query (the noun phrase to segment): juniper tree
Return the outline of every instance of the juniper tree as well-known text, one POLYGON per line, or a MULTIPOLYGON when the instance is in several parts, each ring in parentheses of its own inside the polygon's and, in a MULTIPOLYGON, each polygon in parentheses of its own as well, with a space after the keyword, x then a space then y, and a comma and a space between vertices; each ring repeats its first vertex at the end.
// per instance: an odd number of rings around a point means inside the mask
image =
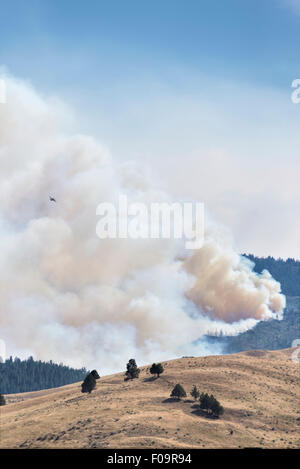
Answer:
POLYGON ((196 385, 194 385, 190 393, 192 397, 196 400, 199 399, 200 394, 199 390, 198 390, 196 385))
POLYGON ((218 417, 224 413, 224 409, 221 405, 219 401, 212 395, 210 397, 210 409, 213 415, 214 415, 217 417, 218 417))
POLYGON ((173 397, 177 397, 178 401, 179 400, 184 397, 186 397, 186 392, 182 386, 178 383, 179 384, 176 384, 172 391, 170 396, 173 397))
POLYGON ((89 392, 87 393, 91 393, 91 391, 95 389, 96 385, 96 379, 99 379, 100 377, 97 371, 96 370, 92 370, 86 377, 84 381, 81 386, 82 388, 82 393, 89 392))
POLYGON ((209 395, 206 393, 202 393, 200 396, 200 408, 207 411, 212 414, 218 417, 223 414, 224 410, 220 403, 217 400, 213 395, 209 395))
POLYGON ((208 410, 209 408, 209 395, 206 393, 201 393, 200 398, 200 409, 204 410, 208 410))
POLYGON ((160 373, 161 375, 164 371, 164 369, 162 365, 160 364, 162 363, 155 364, 157 363, 153 363, 153 364, 150 369, 150 373, 152 374, 156 374, 158 379, 160 373))
POLYGON ((127 364, 127 370, 125 374, 125 375, 127 379, 131 379, 138 378, 140 373, 140 371, 137 366, 136 363, 135 359, 130 359, 128 363, 127 364))

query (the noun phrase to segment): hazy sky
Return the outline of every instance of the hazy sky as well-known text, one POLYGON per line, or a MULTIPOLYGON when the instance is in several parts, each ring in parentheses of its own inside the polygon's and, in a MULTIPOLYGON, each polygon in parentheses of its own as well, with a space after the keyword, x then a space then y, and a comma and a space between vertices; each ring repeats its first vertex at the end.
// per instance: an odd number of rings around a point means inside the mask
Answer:
POLYGON ((195 198, 204 202, 217 220, 232 229, 238 250, 263 255, 300 257, 299 186, 300 106, 291 102, 291 82, 300 76, 300 0, 175 0, 127 1, 12 0, 8 2, 0 1, 0 64, 14 76, 27 80, 41 93, 60 96, 77 113, 76 130, 94 135, 110 149, 114 158, 124 160, 133 159, 150 166, 159 183, 174 195, 195 198))

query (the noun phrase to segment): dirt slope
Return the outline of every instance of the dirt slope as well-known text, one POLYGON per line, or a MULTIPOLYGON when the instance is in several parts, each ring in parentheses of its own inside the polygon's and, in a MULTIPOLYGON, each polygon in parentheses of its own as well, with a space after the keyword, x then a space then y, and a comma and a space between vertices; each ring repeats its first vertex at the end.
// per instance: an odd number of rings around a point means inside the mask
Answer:
POLYGON ((54 389, 6 396, 8 404, 0 408, 0 448, 7 448, 143 448, 236 448, 240 447, 289 448, 299 447, 300 402, 299 395, 299 364, 291 360, 292 349, 279 351, 250 351, 232 355, 177 359, 163 363, 166 372, 158 379, 152 380, 148 367, 142 367, 139 379, 124 382, 124 373, 104 377, 97 381, 97 389, 89 395, 81 393, 80 383, 54 389), (225 408, 224 414, 219 420, 203 417, 189 394, 193 384, 198 385, 201 391, 213 393, 225 408), (178 381, 187 390, 187 398, 179 403, 169 399, 171 390, 178 381))

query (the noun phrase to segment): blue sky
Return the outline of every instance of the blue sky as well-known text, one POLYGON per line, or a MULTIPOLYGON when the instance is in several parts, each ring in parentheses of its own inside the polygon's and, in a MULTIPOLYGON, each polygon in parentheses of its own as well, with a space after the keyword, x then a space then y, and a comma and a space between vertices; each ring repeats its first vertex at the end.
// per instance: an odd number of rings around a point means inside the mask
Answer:
POLYGON ((80 71, 83 64, 96 71, 102 70, 105 62, 105 78, 117 79, 117 73, 127 74, 156 65, 163 71, 165 64, 178 63, 191 67, 199 68, 205 72, 228 76, 239 76, 265 82, 276 76, 275 83, 284 85, 287 72, 293 77, 299 65, 298 43, 299 39, 299 17, 296 6, 298 1, 282 0, 221 1, 167 0, 160 1, 114 0, 109 2, 98 0, 89 0, 85 2, 76 2, 69 0, 13 0, 1 5, 1 55, 3 61, 20 73, 28 73, 32 68, 45 79, 48 70, 43 70, 44 60, 50 65, 56 66, 57 61, 64 61, 66 53, 71 55, 71 61, 56 71, 58 81, 73 71, 80 71), (43 54, 45 59, 35 65, 30 61, 38 54, 43 54), (71 71, 68 65, 74 67, 71 71))
POLYGON ((161 1, 115 0, 110 1, 90 0, 83 2, 67 0, 13 0, 1 4, 0 28, 1 40, 0 44, 1 62, 5 64, 15 73, 52 89, 54 84, 61 90, 71 84, 77 90, 85 87, 81 76, 85 72, 86 85, 97 91, 101 85, 116 83, 121 80, 134 78, 143 80, 148 73, 157 75, 166 80, 173 67, 187 68, 209 75, 213 74, 226 79, 231 78, 284 87, 293 79, 299 68, 299 39, 300 9, 298 0, 214 0, 165 0, 161 1))
POLYGON ((204 201, 215 216, 232 229, 239 250, 257 253, 299 257, 299 226, 296 215, 300 197, 298 188, 300 107, 291 103, 291 82, 300 76, 300 0, 175 0, 127 1, 12 0, 0 4, 0 64, 13 75, 31 82, 36 89, 45 94, 59 95, 77 114, 77 129, 96 136, 110 148, 114 157, 121 160, 134 159, 151 166, 164 186, 174 195, 194 197, 204 201))

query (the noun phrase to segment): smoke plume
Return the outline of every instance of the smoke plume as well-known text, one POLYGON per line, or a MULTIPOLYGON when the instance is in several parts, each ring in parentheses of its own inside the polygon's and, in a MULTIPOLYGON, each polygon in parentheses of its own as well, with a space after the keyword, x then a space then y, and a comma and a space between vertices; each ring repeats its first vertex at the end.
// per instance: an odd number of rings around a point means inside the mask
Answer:
POLYGON ((280 292, 280 285, 265 271, 261 276, 253 272, 253 265, 234 251, 231 237, 225 229, 206 218, 205 241, 202 248, 191 253, 184 251, 179 240, 161 240, 99 239, 96 234, 96 208, 100 202, 116 202, 120 193, 126 194, 131 201, 171 201, 170 197, 156 186, 152 178, 144 175, 134 163, 118 165, 94 138, 69 132, 71 117, 59 100, 41 97, 29 84, 7 77, 7 102, 0 105, 0 238, 1 242, 0 265, 0 337, 6 341, 7 349, 14 353, 33 354, 36 358, 99 369, 104 373, 123 369, 129 358, 134 357, 138 364, 167 359, 189 353, 204 353, 190 344, 208 331, 217 330, 233 334, 253 326, 257 321, 273 317, 281 313, 285 305, 285 298, 280 292), (57 202, 49 202, 49 195, 54 196, 57 202))

